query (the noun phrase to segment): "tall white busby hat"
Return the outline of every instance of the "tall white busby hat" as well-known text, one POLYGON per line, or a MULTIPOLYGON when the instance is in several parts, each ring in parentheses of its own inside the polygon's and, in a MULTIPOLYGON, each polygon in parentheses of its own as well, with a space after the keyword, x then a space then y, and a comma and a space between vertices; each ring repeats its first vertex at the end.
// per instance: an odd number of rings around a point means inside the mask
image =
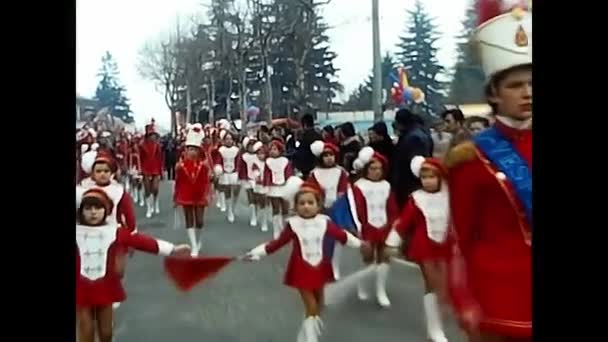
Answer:
POLYGON ((475 41, 479 50, 482 67, 488 79, 497 73, 517 66, 531 64, 532 60, 532 16, 529 5, 530 1, 520 0, 480 0, 478 4, 479 24, 475 34, 475 41))
POLYGON ((204 131, 202 126, 199 122, 188 127, 188 130, 186 134, 186 138, 185 145, 187 146, 191 146, 200 147, 204 138, 204 131))

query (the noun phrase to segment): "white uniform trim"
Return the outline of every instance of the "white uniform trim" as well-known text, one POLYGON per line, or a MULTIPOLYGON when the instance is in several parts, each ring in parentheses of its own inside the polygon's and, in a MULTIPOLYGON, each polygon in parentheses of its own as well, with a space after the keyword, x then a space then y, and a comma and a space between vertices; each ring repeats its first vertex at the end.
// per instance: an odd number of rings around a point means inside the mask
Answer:
POLYGON ((441 243, 446 240, 448 230, 450 214, 449 197, 449 193, 446 185, 444 183, 441 190, 436 193, 429 193, 422 190, 418 190, 412 193, 415 205, 420 209, 424 216, 426 225, 427 235, 430 239, 436 242, 441 243))
POLYGON ((292 230, 299 240, 302 259, 307 263, 313 266, 317 266, 321 263, 323 256, 323 242, 327 228, 328 220, 327 216, 323 215, 318 215, 313 218, 307 219, 296 216, 292 217, 287 220, 292 230))
POLYGON ((115 241, 117 237, 117 233, 118 225, 113 224, 96 227, 76 225, 76 242, 78 247, 80 258, 80 275, 93 281, 105 277, 107 270, 108 252, 110 247, 115 241))

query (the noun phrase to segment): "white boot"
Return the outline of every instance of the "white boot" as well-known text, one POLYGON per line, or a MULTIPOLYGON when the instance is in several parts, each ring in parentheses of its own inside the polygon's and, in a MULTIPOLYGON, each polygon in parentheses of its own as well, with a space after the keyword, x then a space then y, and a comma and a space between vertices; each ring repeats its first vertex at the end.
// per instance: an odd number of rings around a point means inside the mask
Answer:
POLYGON ((215 190, 216 206, 219 210, 221 207, 221 197, 223 193, 217 190, 215 190))
POLYGON ((268 211, 267 208, 258 208, 258 212, 260 216, 261 227, 261 231, 265 233, 268 229, 268 214, 267 216, 268 211))
POLYGON ((198 246, 196 238, 196 232, 195 228, 186 228, 191 247, 191 256, 194 257, 198 256, 198 246))
POLYGON ((226 197, 224 192, 221 192, 219 197, 220 203, 220 208, 221 212, 226 212, 226 197))
POLYGON ((133 187, 130 192, 131 195, 133 199, 133 203, 136 205, 138 204, 139 200, 139 190, 138 192, 137 188, 133 187))
POLYGON ((140 192, 139 197, 140 202, 139 203, 140 207, 144 207, 146 205, 145 202, 145 192, 142 188, 142 190, 136 190, 140 192))
POLYGON ((235 219, 233 208, 234 202, 232 198, 228 199, 227 202, 228 208, 227 213, 227 218, 229 223, 234 223, 235 219))
POLYGON ((255 204, 251 204, 249 205, 250 213, 250 226, 252 227, 256 227, 257 225, 257 215, 256 208, 255 204))
POLYGON ((368 283, 367 279, 360 279, 357 285, 357 295, 360 301, 366 301, 369 299, 369 295, 367 289, 369 284, 368 283))
POLYGON ((317 317, 319 316, 311 316, 306 318, 303 324, 306 339, 304 340, 307 342, 318 342, 319 333, 318 328, 318 322, 317 317))
POLYGON ((442 326, 442 321, 437 299, 436 295, 433 293, 429 293, 425 295, 423 300, 426 319, 427 330, 427 334, 429 339, 434 342, 446 342, 448 341, 444 333, 442 326))
POLYGON ((297 336, 297 342, 306 342, 306 333, 305 328, 306 324, 306 320, 304 320, 301 326, 297 336))
POLYGON ((154 198, 154 205, 155 203, 154 212, 156 214, 160 214, 159 198, 157 193, 156 197, 155 195, 154 198))
POLYGON ((151 218, 153 213, 153 198, 151 195, 146 199, 147 209, 146 218, 151 218))
POLYGON ((198 228, 195 230, 198 231, 199 237, 198 236, 197 248, 197 252, 198 250, 199 254, 202 249, 202 236, 203 230, 198 228))
POLYGON ((342 247, 337 241, 334 246, 334 249, 332 259, 332 266, 335 280, 339 280, 340 278, 340 258, 342 250, 342 247))
POLYGON ((389 263, 379 263, 376 269, 376 293, 378 302, 380 306, 385 307, 390 307, 390 301, 387 295, 386 290, 386 286, 389 270, 389 263))
POLYGON ((280 214, 276 215, 275 214, 272 218, 273 222, 273 237, 274 239, 278 238, 283 228, 282 223, 282 215, 280 214))
POLYGON ((126 192, 130 194, 131 193, 131 189, 130 185, 131 185, 130 181, 127 179, 124 183, 124 187, 126 192))
POLYGON ((121 302, 114 302, 112 305, 113 310, 115 310, 119 308, 121 304, 121 302))

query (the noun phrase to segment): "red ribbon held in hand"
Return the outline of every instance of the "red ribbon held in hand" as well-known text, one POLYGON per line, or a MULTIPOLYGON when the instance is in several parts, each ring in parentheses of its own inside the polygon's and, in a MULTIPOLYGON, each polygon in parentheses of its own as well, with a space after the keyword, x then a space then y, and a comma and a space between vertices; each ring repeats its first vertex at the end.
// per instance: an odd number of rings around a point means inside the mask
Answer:
POLYGON ((233 261, 239 259, 232 257, 170 257, 165 257, 164 264, 165 270, 168 276, 174 283, 178 289, 185 292, 190 290, 198 284, 214 275, 233 261))

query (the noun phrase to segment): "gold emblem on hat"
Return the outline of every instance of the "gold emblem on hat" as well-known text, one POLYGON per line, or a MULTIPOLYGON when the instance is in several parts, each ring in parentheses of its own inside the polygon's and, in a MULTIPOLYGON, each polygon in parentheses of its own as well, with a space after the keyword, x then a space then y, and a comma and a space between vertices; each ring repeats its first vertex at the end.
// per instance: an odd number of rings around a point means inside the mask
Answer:
POLYGON ((515 44, 519 47, 524 47, 528 46, 528 37, 522 25, 519 25, 518 29, 515 36, 515 44))

